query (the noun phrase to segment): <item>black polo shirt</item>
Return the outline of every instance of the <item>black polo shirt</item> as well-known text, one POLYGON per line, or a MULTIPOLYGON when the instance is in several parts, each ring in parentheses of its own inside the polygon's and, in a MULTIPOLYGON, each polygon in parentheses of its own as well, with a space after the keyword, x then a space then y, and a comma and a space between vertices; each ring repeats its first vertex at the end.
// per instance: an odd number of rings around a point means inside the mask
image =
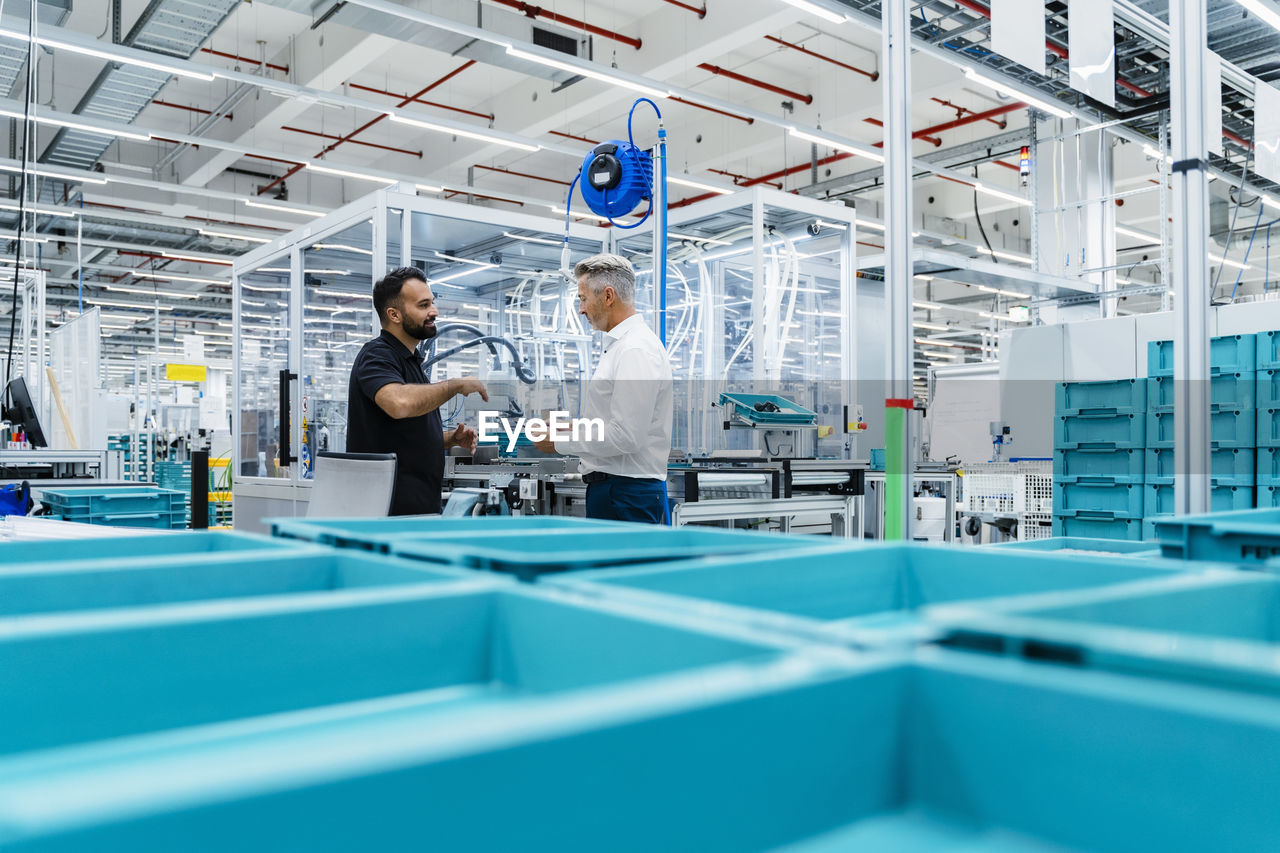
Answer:
POLYGON ((375 403, 375 394, 387 384, 428 384, 420 357, 384 329, 380 335, 363 346, 353 363, 349 385, 347 443, 347 452, 382 453, 394 452, 398 456, 397 475, 390 515, 410 515, 442 512, 441 497, 444 460, 444 443, 441 417, 438 409, 418 417, 394 419, 375 403))

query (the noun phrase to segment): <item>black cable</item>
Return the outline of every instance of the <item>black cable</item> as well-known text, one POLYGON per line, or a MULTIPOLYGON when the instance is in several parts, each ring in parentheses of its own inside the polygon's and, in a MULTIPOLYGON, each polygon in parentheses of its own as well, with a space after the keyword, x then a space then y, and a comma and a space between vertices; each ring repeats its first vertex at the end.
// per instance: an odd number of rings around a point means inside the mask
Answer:
MULTIPOLYGON (((976 186, 973 191, 973 207, 974 215, 982 237, 990 255, 992 261, 998 264, 999 260, 996 256, 986 233, 978 208, 978 193, 976 186)), ((978 171, 975 165, 974 170, 975 181, 978 177, 978 171)))
MULTIPOLYGON (((1238 201, 1242 194, 1247 178, 1254 149, 1255 133, 1251 130, 1249 145, 1246 151, 1246 158, 1242 168, 1241 180, 1236 192, 1236 203, 1233 209, 1232 216, 1227 235, 1224 240, 1223 259, 1226 260, 1231 248, 1231 242, 1234 237, 1236 225, 1241 206, 1238 201)), ((1209 305, 1213 302, 1226 263, 1220 263, 1214 276, 1209 295, 1209 305)), ((1255 224, 1255 233, 1258 224, 1255 224)))
POLYGON ((31 81, 35 50, 35 39, 34 32, 37 9, 36 0, 32 0, 29 13, 27 63, 28 67, 24 97, 22 170, 19 185, 19 214, 11 308, 11 317, 5 375, 5 394, 12 372, 20 274, 22 267, 26 193, 26 184, 28 176, 30 106, 32 98, 31 81))

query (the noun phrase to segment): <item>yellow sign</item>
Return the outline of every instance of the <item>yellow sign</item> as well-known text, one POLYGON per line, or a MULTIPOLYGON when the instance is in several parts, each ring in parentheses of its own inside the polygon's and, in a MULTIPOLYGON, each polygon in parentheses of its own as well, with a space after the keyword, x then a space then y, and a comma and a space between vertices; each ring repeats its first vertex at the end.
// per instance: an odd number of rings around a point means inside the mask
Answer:
POLYGON ((207 377, 207 367, 203 365, 198 365, 167 363, 166 367, 165 379, 175 381, 188 381, 205 382, 207 377))

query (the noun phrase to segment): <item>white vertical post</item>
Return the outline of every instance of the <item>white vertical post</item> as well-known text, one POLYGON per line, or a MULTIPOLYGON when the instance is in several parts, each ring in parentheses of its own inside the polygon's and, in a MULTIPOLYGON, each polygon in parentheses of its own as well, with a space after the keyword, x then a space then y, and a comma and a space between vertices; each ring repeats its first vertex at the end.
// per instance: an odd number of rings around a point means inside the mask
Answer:
POLYGON ((1204 107, 1205 100, 1204 53, 1206 49, 1206 0, 1174 0, 1170 5, 1171 39, 1171 79, 1173 186, 1172 276, 1175 293, 1174 315, 1175 451, 1175 510, 1178 515, 1208 512, 1210 462, 1209 397, 1208 191, 1205 167, 1206 149, 1204 107))
POLYGON ((885 128, 885 235, 886 273, 885 282, 888 316, 886 366, 886 425, 899 420, 893 411, 896 407, 901 413, 901 430, 886 429, 887 459, 899 461, 899 466, 886 465, 886 535, 911 541, 913 500, 911 484, 912 416, 902 408, 913 398, 913 373, 912 146, 910 122, 911 74, 909 0, 883 0, 882 11, 884 71, 882 81, 885 128), (889 522, 896 517, 901 519, 900 532, 889 522))

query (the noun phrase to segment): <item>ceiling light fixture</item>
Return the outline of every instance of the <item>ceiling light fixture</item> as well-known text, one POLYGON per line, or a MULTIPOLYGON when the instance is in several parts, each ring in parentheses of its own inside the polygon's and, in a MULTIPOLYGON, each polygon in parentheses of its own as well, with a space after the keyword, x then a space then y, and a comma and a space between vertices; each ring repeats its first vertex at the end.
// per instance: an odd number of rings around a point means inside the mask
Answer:
POLYGON ((241 201, 247 206, 255 208, 308 216, 318 218, 326 215, 326 213, 302 209, 283 205, 260 202, 253 199, 242 198, 241 201))
MULTIPOLYGON (((133 56, 97 49, 71 42, 45 36, 36 36, 36 42, 46 47, 66 49, 72 52, 104 59, 113 62, 156 70, 175 75, 211 82, 215 79, 215 75, 180 66, 171 65, 140 59, 133 56)), ((13 39, 24 42, 30 41, 28 35, 17 30, 0 29, 0 37, 13 39)))
POLYGON ((1235 0, 1236 3, 1275 29, 1280 31, 1280 12, 1261 0, 1235 0))
MULTIPOLYGON (((104 185, 109 182, 106 177, 99 177, 39 167, 37 168, 29 168, 27 171, 38 176, 52 178, 66 181, 70 183, 88 183, 104 185)), ((23 174, 23 168, 0 163, 0 171, 23 174)))
POLYGON ((846 21, 847 17, 839 14, 828 9, 806 0, 783 0, 787 4, 832 23, 840 24, 846 21))
MULTIPOLYGON (((152 137, 151 133, 145 133, 120 129, 108 129, 84 123, 47 116, 39 115, 30 115, 29 118, 33 121, 44 124, 49 124, 109 136, 126 138, 141 141, 151 141, 152 137)), ((23 113, 16 111, 4 109, 0 109, 0 116, 4 116, 19 120, 25 119, 23 113)))
POLYGON ((788 130, 789 134, 798 138, 834 149, 843 151, 881 163, 885 162, 884 157, 877 153, 870 152, 859 147, 824 136, 813 134, 799 129, 791 125, 788 130))
POLYGON ((698 182, 684 177, 669 175, 667 179, 669 183, 673 183, 679 185, 708 192, 724 195, 733 194, 736 190, 698 182))
MULTIPOLYGON (((488 143, 506 146, 529 152, 541 151, 540 146, 529 144, 475 131, 461 129, 399 114, 389 114, 390 119, 394 122, 408 125, 436 132, 460 136, 488 143)), ((427 191, 439 191, 438 187, 427 191)))
POLYGON ((534 237, 519 235, 504 231, 503 236, 507 238, 522 241, 554 246, 558 247, 563 245, 564 241, 538 237, 534 237))
MULTIPOLYGON (((202 294, 195 293, 175 292, 166 292, 162 293, 141 288, 134 288, 111 284, 103 284, 101 285, 105 290, 137 294, 158 297, 173 297, 187 299, 194 299, 199 298, 202 294)), ((95 282, 89 284, 98 284, 95 282)))
POLYGON ((205 236, 226 238, 227 239, 235 239, 264 244, 271 242, 271 239, 228 232, 224 232, 208 229, 198 229, 198 233, 205 236))
POLYGON ((670 97, 670 92, 654 88, 645 84, 633 82, 627 79, 599 70, 584 67, 526 51, 507 44, 506 53, 511 56, 565 71, 638 92, 652 98, 663 99, 670 97))
POLYGON ((309 162, 304 165, 310 170, 324 174, 341 177, 378 182, 387 185, 398 183, 396 179, 366 174, 341 168, 337 168, 314 162, 309 162))
POLYGON ((997 92, 1016 99, 1047 114, 1066 119, 1072 117, 1072 113, 1064 107, 1055 105, 1050 102, 1025 93, 1007 84, 981 74, 967 67, 964 71, 966 77, 997 92))
POLYGON ((231 281, 207 278, 186 276, 182 275, 151 272, 134 271, 130 274, 137 278, 159 280, 188 282, 193 283, 204 283, 218 285, 229 286, 231 281))

